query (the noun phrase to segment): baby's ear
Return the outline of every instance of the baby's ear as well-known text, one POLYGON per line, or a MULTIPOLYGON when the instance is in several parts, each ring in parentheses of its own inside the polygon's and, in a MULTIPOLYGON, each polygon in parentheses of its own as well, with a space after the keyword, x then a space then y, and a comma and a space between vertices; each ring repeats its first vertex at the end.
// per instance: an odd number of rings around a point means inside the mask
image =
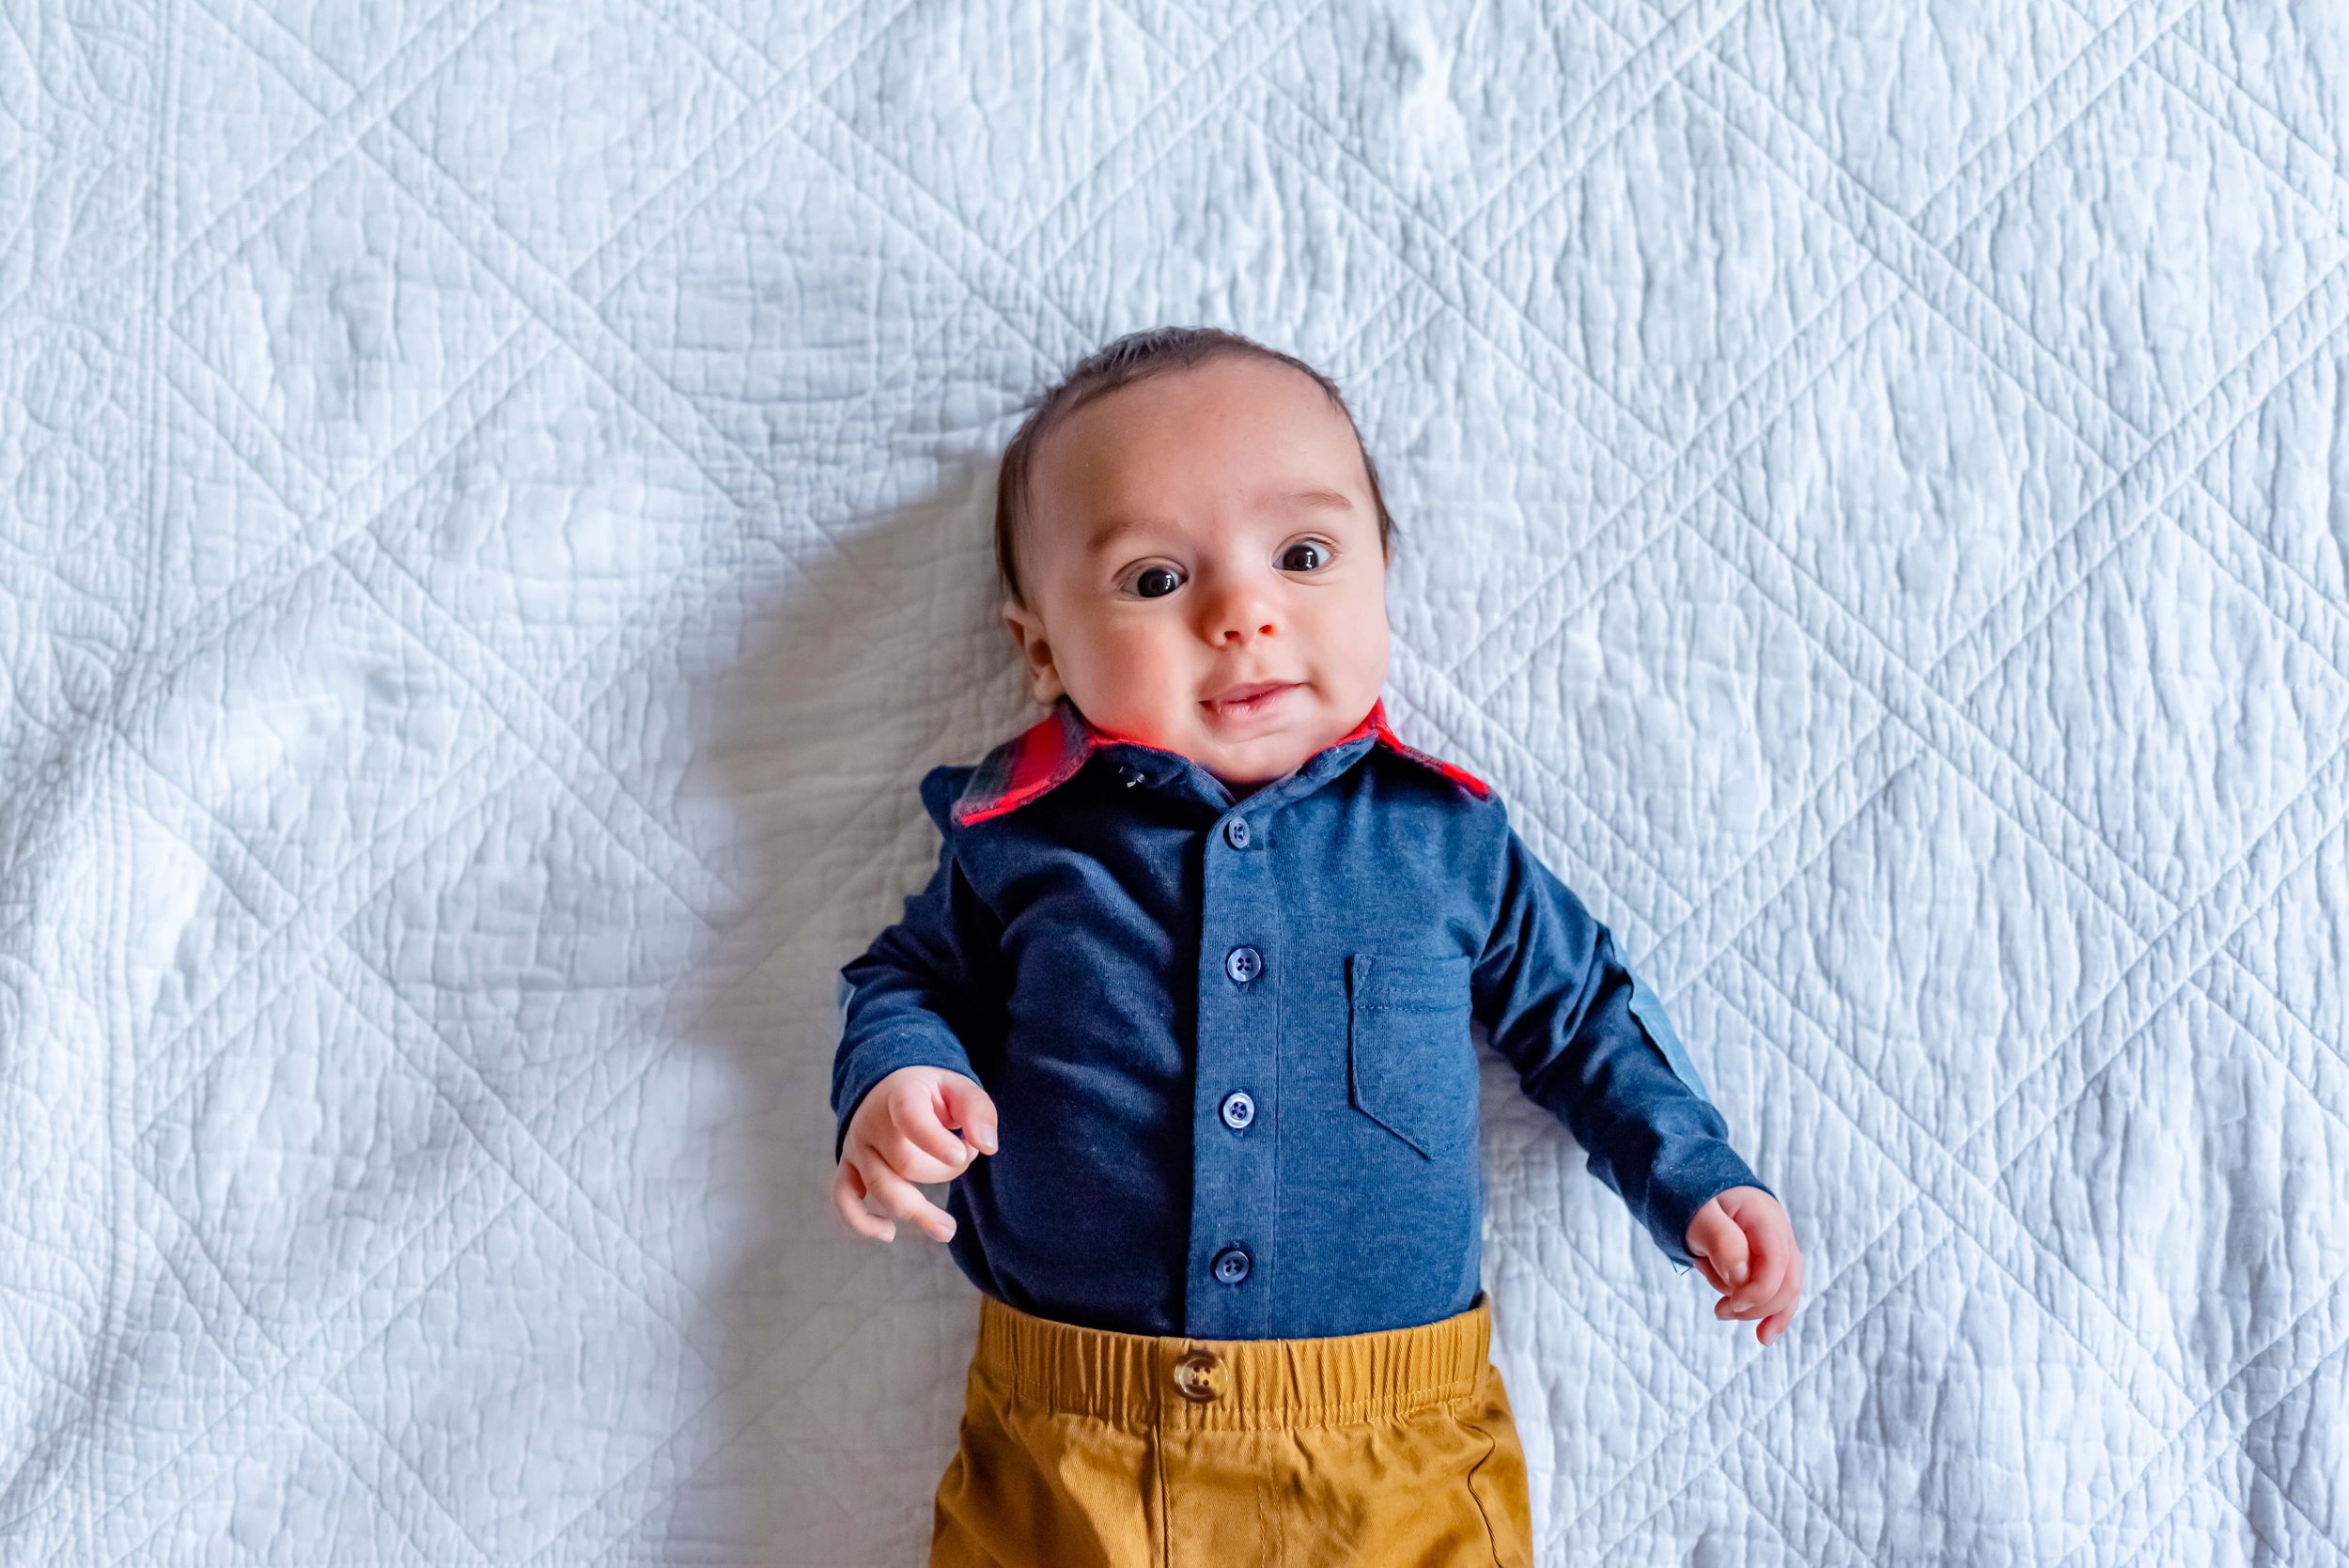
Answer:
POLYGON ((1041 619, 1028 606, 1006 598, 1001 611, 1030 683, 1033 696, 1039 705, 1049 706, 1065 691, 1041 619))

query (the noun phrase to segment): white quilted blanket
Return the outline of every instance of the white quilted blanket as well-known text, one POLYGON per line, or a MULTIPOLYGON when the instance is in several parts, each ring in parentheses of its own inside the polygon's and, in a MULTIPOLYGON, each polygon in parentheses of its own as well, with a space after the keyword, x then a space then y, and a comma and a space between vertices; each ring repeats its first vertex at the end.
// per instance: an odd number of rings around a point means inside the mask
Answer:
POLYGON ((2340 1562, 2349 1552, 2349 9, 2330 0, 1629 0, 1415 8, 1338 0, 769 5, 748 0, 0 0, 0 1559, 11 1564, 915 1564, 955 1427, 975 1298, 937 1250, 853 1243, 826 1211, 833 973, 925 876, 935 842, 910 786, 1025 719, 988 599, 991 464, 1028 395, 1109 335, 1155 321, 1229 323, 1322 365, 1352 394, 1400 518, 1392 708, 1404 734, 1482 772, 1666 995, 1741 1144, 1787 1198, 1812 1259, 1807 1307, 1770 1351, 1720 1325, 1496 1067, 1488 1079, 1489 1275, 1545 1562, 2340 1562))

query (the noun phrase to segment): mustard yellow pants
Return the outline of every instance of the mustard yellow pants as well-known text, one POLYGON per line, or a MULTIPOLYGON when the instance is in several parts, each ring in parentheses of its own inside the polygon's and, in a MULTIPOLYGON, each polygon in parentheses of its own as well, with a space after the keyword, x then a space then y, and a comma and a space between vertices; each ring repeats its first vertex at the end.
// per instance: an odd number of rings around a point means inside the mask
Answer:
POLYGON ((1043 1320, 982 1296, 978 1343, 969 1370, 959 1447, 935 1493, 932 1568, 1249 1568, 1380 1565, 1531 1567, 1531 1526, 1523 1453, 1500 1375, 1489 1360, 1490 1304, 1482 1295, 1467 1312, 1425 1327, 1320 1339, 1216 1341, 1112 1333, 1043 1320))

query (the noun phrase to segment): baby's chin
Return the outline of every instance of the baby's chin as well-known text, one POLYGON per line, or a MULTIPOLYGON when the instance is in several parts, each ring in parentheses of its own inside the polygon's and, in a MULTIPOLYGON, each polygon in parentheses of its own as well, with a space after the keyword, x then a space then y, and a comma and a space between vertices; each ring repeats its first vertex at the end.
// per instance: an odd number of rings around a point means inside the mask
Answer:
POLYGON ((1221 716, 1203 703, 1183 707, 1172 704, 1143 711, 1112 712, 1095 722, 1110 733, 1186 756, 1235 791, 1249 791, 1287 775, 1359 724, 1370 703, 1365 699, 1359 713, 1340 714, 1312 687, 1306 685, 1262 711, 1221 716))
POLYGON ((1305 720, 1241 737, 1219 736, 1211 724, 1202 725, 1193 743, 1182 749, 1210 773, 1232 788, 1250 791, 1285 776, 1336 741, 1359 718, 1352 721, 1305 720))

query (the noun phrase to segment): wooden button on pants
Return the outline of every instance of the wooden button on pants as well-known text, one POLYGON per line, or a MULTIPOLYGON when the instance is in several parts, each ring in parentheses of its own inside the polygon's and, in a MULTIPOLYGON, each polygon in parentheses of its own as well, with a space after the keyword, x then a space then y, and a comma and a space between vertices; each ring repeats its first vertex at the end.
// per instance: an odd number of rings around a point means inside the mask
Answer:
POLYGON ((1320 1339, 1223 1341, 1122 1334, 1045 1321, 982 1296, 978 1342, 969 1372, 959 1447, 936 1490, 932 1568, 1331 1568, 1340 1564, 1531 1568, 1530 1514, 1523 1454, 1501 1378, 1489 1360, 1490 1302, 1482 1295, 1468 1312, 1423 1327, 1320 1339))

